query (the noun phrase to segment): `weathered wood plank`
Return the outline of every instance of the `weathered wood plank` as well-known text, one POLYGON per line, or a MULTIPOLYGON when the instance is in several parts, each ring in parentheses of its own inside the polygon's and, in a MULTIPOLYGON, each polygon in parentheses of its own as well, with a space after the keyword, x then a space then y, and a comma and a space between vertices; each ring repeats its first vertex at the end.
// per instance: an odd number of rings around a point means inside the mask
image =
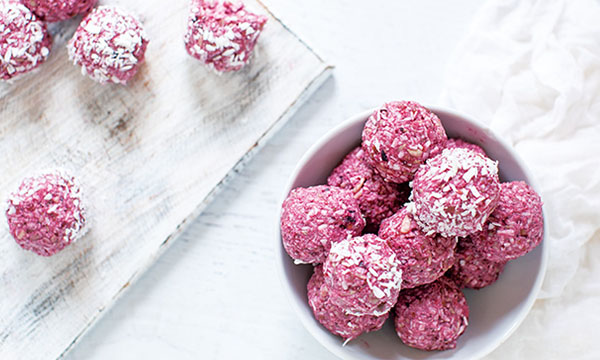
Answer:
POLYGON ((21 250, 4 230, 0 235, 0 358, 55 358, 67 351, 103 312, 156 258, 213 196, 234 167, 242 164, 292 113, 329 73, 330 67, 258 2, 246 1, 255 9, 269 15, 270 19, 257 47, 258 53, 250 65, 237 74, 215 75, 186 54, 182 39, 187 17, 187 1, 111 1, 123 5, 140 15, 151 38, 146 62, 129 86, 101 86, 84 77, 69 63, 65 45, 77 25, 77 20, 53 25, 54 49, 48 61, 37 73, 0 88, 0 198, 4 199, 22 177, 45 168, 61 167, 69 169, 79 177, 89 204, 90 230, 83 239, 51 258, 43 258, 21 250))

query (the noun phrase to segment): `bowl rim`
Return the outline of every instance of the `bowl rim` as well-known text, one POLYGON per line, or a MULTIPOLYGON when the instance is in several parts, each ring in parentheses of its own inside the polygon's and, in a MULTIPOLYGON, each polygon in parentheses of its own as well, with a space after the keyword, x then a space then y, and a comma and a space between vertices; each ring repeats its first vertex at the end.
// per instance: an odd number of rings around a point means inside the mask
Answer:
MULTIPOLYGON (((293 171, 289 176, 282 193, 277 203, 278 208, 275 226, 276 271, 289 303, 305 328, 317 342, 335 356, 345 359, 360 359, 344 351, 342 346, 331 346, 328 342, 322 341, 321 334, 316 332, 313 319, 309 319, 302 314, 302 310, 294 300, 297 296, 292 290, 283 272, 285 257, 289 257, 285 251, 281 240, 280 227, 281 209, 283 202, 288 196, 299 173, 310 159, 327 143, 344 130, 355 125, 357 122, 364 121, 378 108, 372 108, 349 117, 329 130, 310 146, 298 161, 293 171)), ((489 354, 507 340, 523 322, 536 301, 546 274, 549 251, 546 238, 548 232, 545 206, 542 207, 544 221, 543 238, 540 244, 542 252, 539 270, 526 303, 515 317, 513 324, 495 342, 483 347, 472 355, 470 359, 480 359, 489 354)), ((485 124, 456 110, 444 106, 423 104, 428 109, 437 115, 440 112, 464 119, 485 131, 504 148, 510 149, 511 154, 522 169, 528 180, 528 184, 539 193, 540 188, 537 180, 519 154, 509 143, 499 136, 485 124)), ((326 330, 320 328, 320 332, 326 330)))

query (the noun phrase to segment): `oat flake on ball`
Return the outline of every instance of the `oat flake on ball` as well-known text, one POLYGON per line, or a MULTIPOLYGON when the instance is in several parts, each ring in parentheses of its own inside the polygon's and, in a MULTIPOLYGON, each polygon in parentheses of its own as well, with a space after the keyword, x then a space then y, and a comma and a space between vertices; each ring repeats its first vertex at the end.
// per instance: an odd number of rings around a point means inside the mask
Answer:
POLYGON ((454 256, 456 241, 454 237, 443 237, 437 234, 426 235, 407 210, 403 208, 393 216, 383 221, 379 231, 379 237, 385 240, 390 247, 395 253, 397 261, 402 272, 402 289, 411 288, 433 282, 444 274, 454 263, 454 256))
POLYGON ((21 247, 42 256, 50 256, 60 251, 83 235, 86 221, 85 213, 81 199, 81 190, 73 177, 62 171, 54 171, 37 176, 25 178, 16 191, 9 195, 6 212, 10 233, 21 247))
POLYGON ((55 22, 68 19, 78 14, 86 13, 92 9, 97 2, 97 0, 22 0, 20 1, 33 12, 42 20, 49 22, 55 22))
POLYGON ((400 289, 402 272, 399 268, 394 254, 385 241, 372 234, 367 234, 360 237, 341 241, 332 245, 331 249, 323 266, 325 282, 330 290, 331 301, 343 308, 349 314, 360 316, 369 315, 380 316, 386 314, 395 304, 400 289))
POLYGON ((402 342, 411 347, 424 350, 446 350, 455 348, 457 340, 464 332, 468 324, 469 311, 466 299, 460 289, 451 281, 443 277, 434 282, 415 288, 401 291, 398 301, 395 307, 395 329, 402 342))
POLYGON ((119 7, 111 6, 101 6, 91 11, 82 21, 72 38, 67 45, 70 59, 77 65, 82 66, 82 73, 87 75, 94 80, 100 83, 113 82, 111 83, 125 84, 133 77, 144 60, 146 48, 149 41, 143 26, 135 17, 119 7))
POLYGON ((363 333, 378 330, 382 327, 388 317, 387 313, 380 316, 373 316, 369 315, 363 316, 358 316, 347 314, 343 308, 336 305, 331 301, 331 292, 324 282, 323 270, 321 265, 314 268, 314 272, 309 281, 307 286, 308 294, 308 302, 316 319, 328 330, 332 333, 341 337, 347 342, 354 339, 363 333))
POLYGON ((339 188, 322 185, 305 188, 297 188, 292 191, 283 203, 280 225, 283 245, 288 254, 298 263, 323 263, 332 244, 360 234, 365 226, 365 221, 362 216, 357 202, 350 191, 339 188))
POLYGON ((506 262, 496 262, 488 260, 475 246, 472 239, 475 235, 473 235, 460 239, 458 243, 455 255, 455 263, 452 268, 445 274, 461 288, 465 288, 480 289, 490 285, 496 281, 503 270, 506 262))
POLYGON ((444 147, 447 140, 445 131, 438 117, 428 109, 415 102, 409 101, 388 102, 369 116, 362 133, 362 147, 368 155, 369 162, 386 181, 401 183, 411 180, 421 164, 427 159, 440 153, 444 147))
POLYGON ((418 170, 412 183, 413 190, 411 197, 412 203, 407 206, 426 233, 438 233, 445 237, 458 236, 466 236, 482 229, 485 222, 498 203, 500 188, 497 163, 486 157, 471 150, 463 148, 446 149, 439 155, 430 159, 418 170))
POLYGON ((497 206, 488 219, 487 227, 473 239, 479 251, 485 255, 488 260, 500 262, 512 260, 524 255, 534 249, 542 240, 544 223, 541 198, 530 186, 521 181, 515 181, 500 184, 500 197, 497 206))
POLYGON ((372 231, 376 232, 382 220, 392 215, 400 208, 402 200, 400 196, 399 186, 395 184, 387 182, 370 167, 366 161, 366 154, 362 148, 358 147, 351 151, 343 160, 332 172, 326 182, 331 186, 335 186, 352 191, 359 204, 362 213, 365 217, 367 224, 367 228, 372 231))
POLYGON ((14 0, 0 0, 0 79, 5 80, 9 80, 18 75, 29 72, 36 68, 46 60, 51 50, 52 40, 47 30, 45 23, 40 20, 26 7, 18 1, 14 0))
POLYGON ((266 16, 255 14, 247 10, 242 2, 206 0, 193 0, 189 17, 187 30, 184 39, 187 52, 193 57, 203 62, 217 73, 229 72, 239 70, 248 63, 257 40, 267 20, 266 16))

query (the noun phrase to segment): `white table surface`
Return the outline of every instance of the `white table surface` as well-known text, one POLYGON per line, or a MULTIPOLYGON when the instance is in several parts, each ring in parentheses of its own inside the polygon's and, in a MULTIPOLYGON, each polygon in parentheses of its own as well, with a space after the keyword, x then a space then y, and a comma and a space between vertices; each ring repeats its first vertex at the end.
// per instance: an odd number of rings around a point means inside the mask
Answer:
POLYGON ((332 355, 311 337, 298 320, 283 292, 275 266, 274 235, 282 189, 299 158, 323 133, 349 116, 389 100, 411 99, 430 104, 436 103, 443 85, 447 60, 466 31, 481 0, 379 0, 369 1, 347 0, 267 0, 271 10, 327 60, 335 65, 334 75, 226 186, 205 211, 156 263, 104 316, 65 358, 74 359, 334 359, 332 355))

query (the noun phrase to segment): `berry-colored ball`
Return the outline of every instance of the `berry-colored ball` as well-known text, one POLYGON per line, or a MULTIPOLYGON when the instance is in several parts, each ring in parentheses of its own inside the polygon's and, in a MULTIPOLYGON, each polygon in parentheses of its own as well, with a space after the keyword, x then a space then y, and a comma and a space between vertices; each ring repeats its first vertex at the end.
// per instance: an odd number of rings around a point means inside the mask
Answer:
POLYGON ((368 315, 362 316, 358 316, 347 314, 343 308, 336 305, 331 299, 332 294, 324 281, 323 270, 321 265, 314 268, 314 272, 307 285, 308 295, 308 302, 316 319, 328 330, 335 335, 341 336, 344 340, 349 341, 354 339, 363 333, 378 330, 382 327, 388 317, 387 313, 380 316, 374 316, 368 315))
POLYGON ((43 256, 50 256, 60 251, 83 235, 86 222, 85 211, 82 204, 80 188, 73 177, 61 171, 55 171, 38 176, 25 178, 16 191, 9 196, 6 212, 10 233, 21 247, 43 256))
POLYGON ((50 52, 52 44, 52 40, 45 23, 40 20, 26 7, 18 1, 14 0, 0 0, 0 79, 5 80, 9 80, 21 74, 29 72, 36 68, 46 60, 50 52))
POLYGON ((325 282, 330 290, 332 302, 345 309, 348 314, 359 316, 369 315, 380 316, 385 314, 392 308, 396 301, 400 290, 402 273, 398 266, 394 253, 389 247, 385 241, 372 234, 367 234, 360 237, 341 241, 333 244, 323 266, 325 282))
POLYGON ((387 182, 378 174, 374 170, 366 161, 366 154, 362 148, 358 147, 349 153, 343 160, 332 172, 328 178, 327 183, 331 186, 336 186, 351 191, 356 199, 365 218, 367 223, 367 228, 371 231, 376 232, 382 220, 392 215, 400 208, 402 199, 400 197, 399 185, 387 182))
POLYGON ((450 149, 453 148, 464 148, 469 149, 484 156, 487 156, 484 150, 479 146, 475 144, 456 138, 450 138, 446 143, 446 148, 450 149))
POLYGON ((451 281, 443 277, 434 282, 415 288, 401 291, 395 310, 395 329, 401 340, 408 346, 424 350, 446 350, 455 348, 457 340, 464 332, 468 324, 469 310, 466 299, 460 289, 451 281))
POLYGON ((299 263, 323 263, 332 244, 360 234, 365 226, 365 221, 362 216, 357 202, 350 191, 335 187, 321 185, 305 188, 297 188, 292 191, 283 203, 280 223, 281 229, 281 235, 284 247, 288 254, 299 263))
POLYGON ((22 0, 20 1, 33 12, 42 20, 48 22, 55 22, 68 19, 76 15, 86 13, 92 9, 98 1, 96 0, 22 0))
POLYGON ((186 49, 190 55, 206 64, 217 73, 229 72, 239 70, 249 62, 253 50, 267 20, 266 16, 255 14, 247 10, 243 4, 229 1, 193 0, 189 17, 187 31, 184 38, 186 49))
POLYGON ((443 237, 437 234, 428 235, 423 231, 405 207, 392 216, 382 222, 379 232, 379 236, 386 241, 395 254, 402 273, 402 289, 411 288, 433 282, 444 274, 454 263, 454 256, 456 241, 455 237, 443 237))
POLYGON ((370 163, 386 181, 401 183, 411 180, 418 169, 427 159, 440 153, 444 147, 447 140, 445 131, 438 117, 428 109, 415 102, 409 101, 398 101, 386 103, 368 118, 362 133, 362 147, 367 154, 370 163))
POLYGON ((126 84, 136 73, 140 65, 144 61, 146 48, 149 41, 145 31, 138 19, 121 8, 113 6, 100 6, 85 16, 68 45, 69 58, 76 64, 82 67, 82 73, 87 75, 94 80, 100 83, 110 83, 126 84))
POLYGON ((486 228, 475 236, 473 240, 477 248, 489 261, 503 262, 515 259, 528 253, 542 242, 544 223, 541 198, 530 186, 520 180, 501 184, 498 205, 488 219, 486 228))
POLYGON ((496 262, 486 259, 484 255, 478 251, 474 244, 472 239, 475 235, 470 236, 459 240, 455 255, 455 262, 451 269, 445 274, 461 288, 465 288, 479 289, 490 285, 496 281, 503 270, 506 262, 496 262))
POLYGON ((415 218, 427 233, 438 233, 444 237, 459 236, 466 236, 482 229, 485 222, 498 203, 500 188, 497 163, 486 157, 471 150, 463 148, 444 149, 440 155, 428 160, 426 164, 419 169, 412 183, 413 191, 411 196, 413 202, 409 207, 415 218))

